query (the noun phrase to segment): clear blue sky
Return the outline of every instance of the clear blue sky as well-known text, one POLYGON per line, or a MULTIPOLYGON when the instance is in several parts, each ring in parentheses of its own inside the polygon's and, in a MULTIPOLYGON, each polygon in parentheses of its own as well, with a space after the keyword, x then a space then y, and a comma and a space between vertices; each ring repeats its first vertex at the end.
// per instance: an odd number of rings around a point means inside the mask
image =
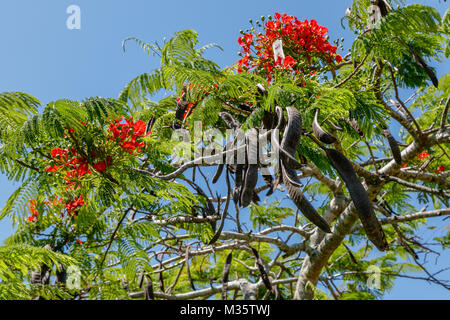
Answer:
MULTIPOLYGON (((272 0, 242 1, 230 0, 226 1, 198 0, 193 1, 95 0, 0 0, 0 36, 2 43, 0 54, 0 91, 22 91, 33 95, 45 103, 62 98, 80 100, 92 96, 117 97, 122 88, 135 76, 158 67, 158 59, 147 55, 130 41, 125 54, 121 48, 121 41, 129 36, 135 36, 149 42, 172 36, 175 31, 189 28, 198 31, 201 44, 216 42, 224 48, 223 52, 213 49, 209 54, 221 66, 228 66, 237 60, 239 30, 247 28, 249 19, 279 12, 295 15, 301 19, 316 19, 318 23, 329 28, 330 39, 344 37, 348 47, 354 35, 347 29, 343 31, 340 21, 347 7, 351 5, 352 0, 276 1, 272 0), (69 30, 66 26, 66 8, 73 3, 81 7, 81 30, 69 30)), ((397 286, 386 298, 393 299, 421 298, 426 299, 450 299, 448 291, 421 281, 399 280, 397 286)), ((13 184, 0 175, 0 208, 14 189, 13 184)), ((0 242, 11 233, 11 226, 8 220, 0 221, 0 242)), ((447 6, 442 0, 415 1, 436 6, 442 14, 447 6)), ((439 76, 450 70, 448 60, 438 71, 439 76)), ((448 257, 441 257, 439 262, 450 262, 448 257)))

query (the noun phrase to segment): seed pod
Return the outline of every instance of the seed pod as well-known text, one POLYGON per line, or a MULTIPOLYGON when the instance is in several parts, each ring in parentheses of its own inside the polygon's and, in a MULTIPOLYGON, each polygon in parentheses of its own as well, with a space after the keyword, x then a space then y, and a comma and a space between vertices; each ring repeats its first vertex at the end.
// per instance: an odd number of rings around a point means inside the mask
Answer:
POLYGON ((301 115, 297 109, 293 107, 288 107, 286 108, 288 115, 288 122, 286 126, 281 144, 281 147, 292 156, 295 157, 296 150, 299 143, 302 130, 302 119, 301 115))
POLYGON ((285 162, 289 167, 298 168, 302 166, 295 158, 295 155, 297 151, 297 147, 299 143, 302 131, 302 119, 301 115, 297 109, 293 107, 288 107, 286 108, 288 115, 288 122, 285 129, 280 147, 283 155, 279 155, 284 158, 285 158, 285 162))
MULTIPOLYGON (((272 194, 282 181, 281 170, 281 162, 279 157, 278 156, 278 161, 277 168, 278 166, 277 172, 275 178, 272 183, 272 185, 268 192, 266 196, 270 196, 272 194)), ((281 107, 277 106, 276 105, 275 110, 278 118, 278 122, 276 127, 275 129, 278 134, 280 129, 281 130, 284 125, 284 120, 283 111, 281 107)), ((273 142, 277 143, 278 141, 279 136, 278 136, 271 142, 273 142)), ((277 145, 273 146, 276 147, 280 147, 277 145)))
POLYGON ((151 132, 152 130, 152 128, 156 120, 156 118, 155 117, 151 117, 147 123, 146 130, 145 134, 147 134, 151 132))
POLYGON ((396 163, 400 165, 402 164, 402 159, 400 150, 397 142, 390 132, 386 127, 384 130, 383 128, 383 134, 386 138, 387 139, 393 156, 396 163))
POLYGON ((229 113, 225 112, 220 112, 219 115, 222 120, 226 123, 229 129, 235 129, 239 127, 240 127, 240 123, 232 117, 229 113))
POLYGON ((256 129, 252 128, 247 134, 248 143, 247 144, 247 154, 248 164, 247 169, 245 173, 244 183, 241 195, 241 206, 245 208, 249 205, 253 197, 254 189, 256 186, 258 178, 258 133, 256 129))
POLYGON ((174 129, 180 129, 183 119, 185 113, 187 108, 188 108, 189 102, 183 100, 179 100, 181 101, 177 102, 177 105, 175 113, 175 118, 173 122, 172 127, 174 129))
POLYGON ((324 218, 318 214, 314 207, 311 204, 304 196, 300 189, 289 182, 287 175, 290 175, 290 179, 299 181, 295 173, 292 175, 292 169, 286 168, 282 162, 282 168, 283 180, 287 190, 290 198, 295 204, 305 217, 326 233, 330 233, 331 231, 330 227, 324 218))
POLYGON ((321 128, 320 124, 318 122, 319 109, 317 107, 315 114, 312 126, 313 132, 316 137, 322 142, 326 144, 330 144, 334 143, 337 139, 332 135, 321 128))
POLYGON ((272 186, 273 180, 273 178, 271 174, 262 174, 262 177, 264 181, 267 186, 272 186))
POLYGON ((225 300, 226 300, 226 294, 228 283, 228 278, 232 260, 232 252, 230 252, 227 257, 225 263, 222 275, 222 299, 225 300))
POLYGON ((268 130, 272 129, 273 126, 275 121, 275 116, 273 112, 271 112, 264 110, 262 119, 263 128, 267 129, 268 130))
MULTIPOLYGON (((301 211, 304 216, 325 232, 331 232, 329 225, 323 217, 319 215, 315 209, 305 197, 298 187, 302 185, 301 184, 294 169, 290 165, 291 160, 283 153, 280 155, 281 161, 281 168, 283 181, 287 189, 291 199, 301 211)), ((302 130, 302 121, 301 116, 297 109, 291 107, 287 107, 288 117, 288 123, 284 132, 283 138, 280 146, 289 153, 291 157, 295 157, 295 153, 297 152, 297 147, 299 143, 302 130)))
POLYGON ((222 173, 224 166, 224 164, 222 163, 218 165, 217 170, 214 176, 213 175, 212 183, 215 184, 218 180, 222 173))
POLYGON ((145 283, 144 292, 145 300, 154 300, 154 296, 153 283, 151 277, 146 275, 145 278, 145 283))
POLYGON ((230 183, 228 169, 225 174, 226 181, 227 187, 227 196, 224 208, 223 208, 221 216, 221 220, 219 226, 215 232, 215 233, 208 243, 210 245, 216 242, 219 238, 223 229, 228 212, 229 203, 231 198, 231 188, 230 183))
POLYGON ((326 154, 332 165, 337 171, 343 180, 349 192, 363 226, 369 239, 380 251, 384 251, 388 249, 386 238, 380 223, 377 218, 368 195, 364 187, 356 174, 350 161, 343 155, 339 152, 333 149, 324 148, 326 154))
POLYGON ((365 135, 364 134, 359 127, 358 123, 353 119, 345 118, 342 119, 347 122, 361 137, 365 135))
POLYGON ((283 125, 284 125, 284 118, 282 108, 278 106, 275 107, 275 108, 278 119, 278 123, 277 124, 276 129, 281 130, 283 125))
POLYGON ((327 122, 333 127, 333 129, 343 132, 344 131, 343 128, 340 127, 328 119, 327 118, 327 122))
POLYGON ((273 291, 272 285, 268 275, 264 267, 263 262, 257 250, 252 247, 250 247, 256 259, 256 263, 261 276, 261 278, 265 286, 269 291, 273 291))
POLYGON ((256 204, 257 204, 261 201, 259 197, 257 192, 254 189, 252 196, 252 202, 256 204))
POLYGON ((56 272, 56 276, 55 283, 59 283, 63 284, 66 283, 67 273, 65 268, 61 263, 59 266, 59 270, 57 267, 56 272))
POLYGON ((236 205, 240 199, 241 189, 242 184, 243 180, 243 171, 245 167, 245 165, 243 164, 238 164, 236 165, 235 182, 235 187, 233 191, 233 201, 234 201, 236 205))

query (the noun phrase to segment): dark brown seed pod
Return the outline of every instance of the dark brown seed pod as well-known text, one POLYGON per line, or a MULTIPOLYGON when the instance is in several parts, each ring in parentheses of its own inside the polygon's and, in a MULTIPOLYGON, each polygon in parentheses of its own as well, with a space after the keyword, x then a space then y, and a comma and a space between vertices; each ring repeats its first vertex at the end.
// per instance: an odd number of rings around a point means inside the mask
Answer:
POLYGON ((248 141, 247 146, 247 154, 248 164, 244 179, 244 183, 241 195, 241 206, 245 208, 249 205, 253 197, 254 189, 256 186, 258 178, 258 131, 253 127, 246 135, 248 141))
POLYGON ((156 120, 156 118, 155 117, 151 117, 147 123, 146 130, 145 134, 147 134, 151 132, 152 130, 152 128, 156 120))
POLYGON ((322 142, 326 144, 330 144, 334 143, 337 139, 332 135, 321 128, 320 124, 318 122, 319 109, 317 108, 315 112, 315 114, 312 126, 313 132, 316 137, 322 142))
POLYGON ((220 112, 219 115, 222 120, 226 123, 229 129, 235 129, 240 127, 240 123, 236 120, 233 117, 233 116, 226 112, 220 112))
POLYGON ((355 172, 351 163, 346 157, 336 150, 325 148, 326 154, 332 165, 337 171, 343 180, 349 192, 363 226, 369 239, 380 251, 384 251, 388 249, 388 244, 384 233, 380 223, 375 215, 373 207, 366 191, 355 172))
POLYGON ((301 211, 304 216, 325 232, 331 232, 329 225, 323 217, 319 215, 315 209, 305 197, 299 188, 301 184, 297 176, 295 169, 290 165, 294 162, 290 159, 295 157, 300 139, 302 130, 302 119, 298 110, 293 107, 287 107, 288 118, 288 122, 286 126, 280 148, 290 155, 290 158, 283 152, 280 155, 280 166, 282 178, 291 199, 301 211))
POLYGON ((186 110, 188 108, 189 102, 182 100, 180 100, 177 104, 176 110, 175 113, 175 118, 172 125, 173 129, 180 129, 182 125, 182 121, 186 110))
POLYGON ((218 165, 215 175, 213 176, 212 183, 215 184, 218 180, 222 173, 224 166, 224 164, 222 163, 218 165))
POLYGON ((340 127, 328 119, 327 121, 334 129, 342 132, 344 131, 343 128, 340 127))
POLYGON ((229 274, 232 260, 232 252, 230 252, 227 256, 224 266, 223 272, 222 275, 222 299, 225 300, 226 300, 226 293, 227 289, 228 281, 229 274))
POLYGON ((56 269, 55 279, 55 283, 66 283, 67 275, 67 273, 65 268, 61 263, 59 266, 59 269, 56 269))
POLYGON ((359 135, 362 137, 364 136, 364 134, 360 128, 358 124, 354 119, 344 118, 342 119, 347 122, 358 134, 359 135))
POLYGON ((277 130, 281 130, 284 125, 284 120, 283 111, 281 107, 277 106, 275 108, 278 119, 278 122, 276 128, 277 130))
POLYGON ((330 234, 331 230, 330 227, 324 218, 318 214, 314 207, 311 204, 305 197, 299 188, 289 182, 291 180, 299 182, 294 170, 287 168, 286 167, 283 162, 281 168, 283 176, 283 181, 285 185, 288 192, 290 198, 306 218, 313 223, 323 231, 330 234), (288 179, 287 175, 290 175, 289 179, 288 179))
POLYGON ((269 291, 273 291, 272 285, 268 275, 264 267, 263 262, 257 250, 252 247, 250 247, 256 259, 256 263, 258 267, 259 273, 260 271, 261 278, 265 286, 269 291))
POLYGON ((154 295, 153 284, 152 280, 150 276, 145 276, 145 283, 144 292, 145 300, 154 300, 154 295))
POLYGON ((281 147, 292 156, 295 157, 296 150, 299 143, 302 131, 302 118, 300 112, 296 108, 292 107, 288 107, 286 108, 288 115, 288 122, 286 126, 281 144, 281 147))
POLYGON ((285 129, 280 147, 282 153, 279 158, 285 158, 285 163, 290 167, 297 168, 301 166, 295 158, 295 156, 302 132, 302 118, 300 112, 296 108, 292 107, 288 107, 286 108, 288 115, 288 122, 285 129))
POLYGON ((239 202, 240 198, 241 190, 243 179, 243 171, 245 167, 245 165, 243 164, 238 164, 236 165, 235 182, 235 187, 233 191, 233 200, 235 203, 236 204, 239 202))
POLYGON ((386 128, 384 129, 383 130, 383 134, 386 138, 388 141, 393 157, 396 163, 400 165, 402 164, 402 159, 401 154, 398 143, 392 135, 390 131, 386 128))
POLYGON ((262 177, 264 181, 267 186, 272 186, 273 180, 273 178, 271 174, 262 174, 262 177))
MULTIPOLYGON (((191 182, 191 186, 196 190, 196 192, 206 200, 207 204, 204 210, 208 216, 212 216, 216 215, 216 211, 214 208, 214 206, 209 198, 205 192, 196 184, 191 182)), ((216 221, 213 221, 209 223, 211 226, 213 231, 217 230, 216 229, 216 221)))
POLYGON ((221 215, 221 220, 219 226, 215 232, 215 233, 208 243, 210 245, 215 243, 219 238, 223 229, 225 221, 226 218, 228 213, 228 209, 231 197, 231 188, 230 184, 229 173, 226 169, 225 178, 227 186, 227 196, 224 208, 221 215))
POLYGON ((268 130, 272 129, 273 126, 275 122, 275 114, 266 110, 264 110, 262 119, 263 128, 267 129, 268 130))

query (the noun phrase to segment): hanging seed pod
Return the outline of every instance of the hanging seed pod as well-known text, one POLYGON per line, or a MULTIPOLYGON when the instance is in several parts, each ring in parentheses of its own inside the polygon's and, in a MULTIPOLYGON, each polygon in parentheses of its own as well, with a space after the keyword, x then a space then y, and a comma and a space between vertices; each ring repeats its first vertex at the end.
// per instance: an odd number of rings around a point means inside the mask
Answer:
MULTIPOLYGON (((282 181, 281 172, 281 163, 279 155, 278 158, 276 174, 276 175, 271 187, 268 192, 266 196, 270 196, 272 194, 282 181)), ((278 122, 276 127, 275 129, 278 135, 275 138, 273 142, 277 142, 279 138, 279 132, 285 124, 282 107, 276 106, 275 109, 278 118, 278 122)), ((278 145, 274 146, 278 148, 278 145)))
POLYGON ((241 206, 245 208, 249 205, 253 197, 254 189, 256 186, 258 178, 258 132, 254 127, 247 133, 246 137, 248 141, 247 144, 247 154, 248 164, 247 169, 245 173, 244 183, 241 196, 241 206))
POLYGON ((226 123, 229 129, 236 129, 240 127, 240 123, 232 117, 233 116, 226 112, 220 112, 219 115, 222 120, 226 123))
POLYGON ((383 129, 383 134, 388 141, 393 157, 396 163, 400 165, 402 164, 402 159, 401 154, 398 143, 392 135, 390 131, 386 128, 383 129))
POLYGON ((311 204, 305 197, 299 188, 289 182, 287 175, 291 175, 290 179, 299 181, 294 172, 294 175, 289 171, 293 169, 286 168, 282 163, 282 168, 283 180, 287 190, 290 198, 306 218, 323 231, 330 234, 331 230, 330 227, 326 221, 322 216, 318 214, 314 207, 311 204))
POLYGON ((264 110, 262 120, 263 128, 268 130, 272 129, 273 126, 275 121, 275 114, 266 110, 264 110))
POLYGON ((222 299, 225 300, 227 295, 226 295, 228 283, 228 279, 231 266, 232 258, 232 252, 230 252, 227 256, 224 266, 223 272, 222 275, 222 299))
POLYGON ((218 165, 215 175, 213 176, 212 183, 215 184, 218 180, 222 173, 224 166, 224 164, 222 163, 218 165))
POLYGON ((227 187, 227 196, 223 210, 221 216, 221 220, 219 226, 215 232, 215 233, 208 243, 210 245, 215 243, 219 238, 223 229, 228 212, 229 202, 230 204, 231 192, 231 188, 230 184, 229 173, 227 169, 225 175, 227 187))
POLYGON ((258 194, 254 189, 252 196, 252 202, 256 204, 258 204, 261 200, 258 195, 258 194))
POLYGON ((360 128, 358 124, 354 119, 344 118, 342 119, 347 122, 355 131, 356 132, 362 137, 364 136, 364 134, 360 128))
POLYGON ((271 174, 262 174, 262 177, 264 181, 267 186, 271 186, 273 182, 273 178, 271 174))
POLYGON ((324 148, 328 158, 343 180, 349 192, 363 226, 369 239, 380 251, 384 251, 388 249, 386 238, 380 223, 377 218, 368 195, 364 187, 356 174, 350 161, 343 155, 339 152, 333 149, 324 148))
POLYGON ((301 115, 297 109, 293 107, 288 107, 286 108, 288 115, 288 122, 285 129, 280 147, 282 153, 280 156, 281 158, 285 158, 285 162, 289 167, 298 168, 302 166, 295 158, 295 156, 302 132, 302 119, 301 115))
POLYGON ((172 127, 175 131, 175 129, 179 129, 181 128, 184 115, 188 107, 189 103, 189 102, 183 100, 179 100, 181 101, 177 102, 177 105, 175 113, 175 118, 173 122, 172 127))
POLYGON ((155 117, 151 117, 147 123, 146 130, 145 135, 146 133, 146 135, 152 131, 152 128, 156 120, 156 118, 155 117))
POLYGON ((317 108, 315 112, 315 114, 312 126, 313 132, 316 137, 322 142, 326 144, 330 144, 334 143, 337 139, 332 135, 321 128, 320 124, 318 122, 319 109, 317 108))
POLYGON ((241 190, 243 179, 243 171, 245 167, 245 165, 243 164, 238 164, 236 165, 235 182, 235 186, 233 192, 233 200, 235 203, 236 205, 240 200, 241 190))
MULTIPOLYGON (((236 120, 233 117, 233 116, 226 112, 220 112, 219 115, 223 121, 227 124, 228 128, 231 129, 235 130, 240 127, 240 123, 236 120)), ((226 156, 224 155, 221 163, 219 164, 215 174, 213 177, 212 182, 214 184, 216 183, 221 175, 222 174, 226 159, 226 156)), ((228 144, 224 147, 224 151, 227 151, 228 144)))
POLYGON ((334 123, 328 119, 327 122, 336 130, 343 132, 344 130, 340 127, 338 126, 334 123))
POLYGON ((257 250, 252 247, 250 247, 256 259, 256 263, 261 276, 261 278, 265 286, 269 291, 273 291, 272 285, 268 275, 263 264, 263 261, 260 256, 257 250))
POLYGON ((60 263, 59 268, 56 269, 55 279, 55 283, 59 283, 64 284, 66 283, 67 275, 67 273, 65 267, 61 264, 60 263))
POLYGON ((146 275, 145 277, 145 281, 144 294, 145 300, 154 300, 154 296, 153 283, 151 277, 146 275))
MULTIPOLYGON (((323 217, 319 215, 312 205, 304 196, 298 187, 302 185, 301 184, 294 169, 290 165, 289 158, 284 153, 280 153, 282 177, 291 199, 301 211, 304 216, 325 232, 331 232, 329 225, 323 217)), ((292 107, 287 107, 288 117, 288 121, 281 144, 281 148, 285 149, 289 153, 291 157, 295 157, 295 153, 297 152, 297 147, 299 143, 302 130, 302 119, 298 110, 292 107)))
POLYGON ((284 120, 283 111, 281 107, 277 106, 275 108, 278 119, 278 122, 276 128, 277 130, 281 130, 284 125, 284 120))

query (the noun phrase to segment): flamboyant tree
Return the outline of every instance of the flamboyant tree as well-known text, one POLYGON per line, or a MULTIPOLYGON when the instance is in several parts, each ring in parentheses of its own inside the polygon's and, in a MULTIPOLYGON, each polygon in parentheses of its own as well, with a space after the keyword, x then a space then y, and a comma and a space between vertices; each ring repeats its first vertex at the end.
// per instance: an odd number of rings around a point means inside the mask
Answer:
POLYGON ((348 54, 341 56, 342 41, 330 41, 327 28, 312 19, 302 21, 292 15, 276 13, 256 22, 238 38, 240 57, 234 65, 223 69, 202 55, 215 44, 198 47, 197 33, 192 30, 181 31, 163 45, 147 43, 135 38, 128 39, 161 58, 160 67, 131 81, 116 99, 94 97, 82 101, 58 100, 41 107, 40 101, 23 92, 0 93, 1 171, 20 184, 3 208, 0 218, 10 217, 18 229, 0 249, 0 299, 207 299, 377 299, 392 287, 397 276, 422 279, 450 289, 446 281, 428 270, 422 259, 448 248, 450 232, 436 236, 432 244, 422 242, 419 230, 431 220, 449 214, 450 126, 448 122, 450 79, 447 73, 439 81, 430 63, 449 57, 449 13, 442 17, 434 8, 418 4, 403 6, 401 2, 356 0, 346 13, 347 24, 356 34, 348 54), (161 91, 169 94, 157 102, 150 99, 161 91), (217 136, 226 138, 226 145, 218 146, 217 136), (408 88, 415 90, 411 97, 402 97, 408 88))

